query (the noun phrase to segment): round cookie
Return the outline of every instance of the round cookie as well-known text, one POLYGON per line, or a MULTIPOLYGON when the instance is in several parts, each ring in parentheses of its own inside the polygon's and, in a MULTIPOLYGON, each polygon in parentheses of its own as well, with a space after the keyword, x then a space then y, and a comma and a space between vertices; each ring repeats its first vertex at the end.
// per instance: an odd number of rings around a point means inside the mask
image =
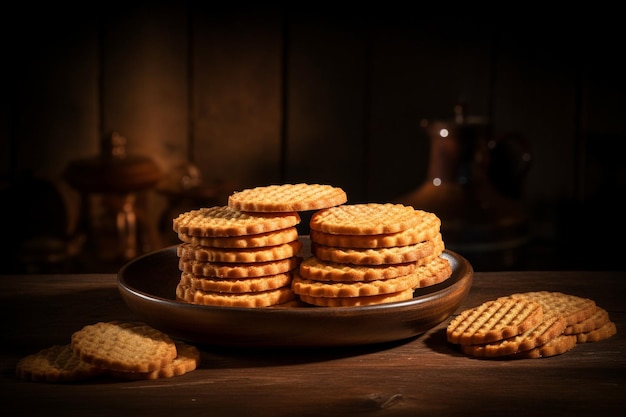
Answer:
POLYGON ((330 234, 363 235, 375 235, 400 232, 418 225, 423 219, 422 212, 416 211, 413 207, 400 204, 384 203, 364 203, 366 204, 343 205, 317 211, 310 219, 310 229, 330 234))
POLYGON ((48 382, 52 383, 71 382, 81 381, 91 379, 104 373, 104 369, 81 360, 79 356, 74 352, 69 344, 67 345, 54 345, 22 358, 16 365, 16 376, 23 380, 38 382, 48 382))
POLYGON ((252 235, 275 231, 295 226, 300 223, 301 219, 297 212, 271 213, 245 213, 227 206, 214 206, 190 211, 181 214, 173 220, 173 230, 178 233, 183 233, 190 236, 203 237, 228 237, 246 235, 252 235))
POLYGON ((323 209, 343 204, 347 201, 347 195, 341 188, 328 185, 299 183, 300 184, 290 184, 272 185, 250 188, 231 194, 228 199, 228 206, 241 211, 258 212, 279 212, 306 211, 323 209))
POLYGON ((536 327, 543 319, 543 310, 539 303, 523 298, 502 297, 495 300, 487 301, 476 307, 465 310, 451 320, 446 330, 448 342, 464 345, 483 344, 517 336, 536 327))
POLYGON ((166 334, 143 323, 136 323, 116 321, 110 321, 88 325, 73 333, 71 337, 71 348, 84 361, 93 365, 112 370, 130 372, 149 372, 163 367, 171 363, 177 355, 175 343, 166 334))

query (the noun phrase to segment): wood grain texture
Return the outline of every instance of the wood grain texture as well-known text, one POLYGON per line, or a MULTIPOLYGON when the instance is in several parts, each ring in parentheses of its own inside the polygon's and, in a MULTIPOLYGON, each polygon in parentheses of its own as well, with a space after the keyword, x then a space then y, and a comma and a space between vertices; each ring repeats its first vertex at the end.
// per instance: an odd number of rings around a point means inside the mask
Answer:
POLYGON ((579 345, 565 354, 549 358, 522 360, 489 360, 468 358, 445 341, 445 322, 418 338, 381 345, 331 349, 259 350, 201 347, 201 364, 197 370, 181 377, 152 381, 121 382, 112 380, 66 385, 20 382, 14 375, 14 366, 19 358, 55 343, 64 343, 76 329, 99 320, 134 319, 117 294, 115 275, 0 276, 0 302, 4 332, 1 350, 0 397, 4 407, 29 415, 45 407, 47 415, 82 416, 86 408, 94 416, 107 416, 120 411, 160 415, 195 415, 207 413, 218 416, 254 415, 259 416, 293 415, 304 416, 331 415, 396 416, 428 414, 437 416, 462 415, 497 416, 505 410, 510 415, 551 416, 555 414, 621 416, 626 405, 622 390, 625 381, 626 360, 622 354, 626 344, 626 313, 622 299, 625 288, 624 272, 538 272, 476 272, 472 289, 459 310, 477 305, 489 299, 515 292, 543 289, 590 297, 608 311, 618 330, 616 335, 604 341, 579 345))

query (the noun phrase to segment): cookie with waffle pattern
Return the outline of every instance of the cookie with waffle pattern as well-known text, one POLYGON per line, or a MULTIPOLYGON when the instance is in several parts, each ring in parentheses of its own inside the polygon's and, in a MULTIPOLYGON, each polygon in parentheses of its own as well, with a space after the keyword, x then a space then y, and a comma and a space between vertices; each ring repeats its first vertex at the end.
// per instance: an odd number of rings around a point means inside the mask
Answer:
POLYGON ((238 237, 244 235, 253 235, 280 230, 295 226, 302 220, 297 212, 265 213, 255 213, 245 212, 226 206, 214 206, 192 210, 179 214, 173 221, 173 230, 177 233, 198 237, 238 237))
POLYGON ((315 184, 299 183, 297 184, 286 184, 262 186, 246 189, 232 193, 228 199, 228 206, 237 210, 251 212, 286 212, 319 210, 347 203, 347 195, 344 190, 339 187, 323 184, 315 184))

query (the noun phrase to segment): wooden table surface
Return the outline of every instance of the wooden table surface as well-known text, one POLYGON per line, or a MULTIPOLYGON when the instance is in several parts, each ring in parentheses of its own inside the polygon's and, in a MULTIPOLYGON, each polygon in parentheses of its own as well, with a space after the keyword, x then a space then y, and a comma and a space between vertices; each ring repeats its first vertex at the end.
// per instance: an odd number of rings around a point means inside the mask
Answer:
POLYGON ((15 377, 15 365, 20 358, 52 345, 69 343, 71 334, 85 325, 108 320, 137 320, 119 296, 115 274, 0 276, 0 303, 2 324, 0 402, 4 415, 81 416, 141 415, 154 416, 214 415, 235 416, 400 416, 511 415, 626 416, 626 274, 622 272, 568 272, 476 272, 472 289, 459 310, 477 305, 484 301, 514 292, 544 290, 563 292, 594 299, 598 305, 606 309, 617 326, 618 334, 604 341, 578 345, 567 353, 550 358, 518 360, 475 359, 461 354, 445 341, 445 330, 448 320, 417 338, 382 345, 341 348, 283 350, 235 349, 202 346, 200 368, 186 375, 162 380, 124 382, 106 379, 70 384, 24 382, 15 377))

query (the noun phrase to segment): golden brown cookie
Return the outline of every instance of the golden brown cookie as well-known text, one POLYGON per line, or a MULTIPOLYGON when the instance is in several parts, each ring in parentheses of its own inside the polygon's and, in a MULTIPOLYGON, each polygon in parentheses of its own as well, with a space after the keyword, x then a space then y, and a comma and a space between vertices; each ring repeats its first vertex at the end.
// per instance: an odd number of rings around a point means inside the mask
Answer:
POLYGON ((365 204, 343 205, 317 211, 310 219, 310 229, 330 234, 355 235, 375 235, 400 232, 416 226, 424 220, 424 214, 410 206, 388 203, 363 203, 365 204))
POLYGON ((283 287, 277 289, 253 293, 222 293, 198 290, 179 283, 176 288, 176 296, 178 300, 194 304, 231 307, 247 307, 251 308, 262 307, 266 307, 278 304, 282 304, 297 298, 289 286, 283 287))
POLYGON ((264 262, 244 263, 225 263, 202 261, 181 257, 179 260, 179 268, 181 271, 205 277, 236 279, 273 275, 288 272, 297 268, 302 260, 302 257, 291 257, 284 259, 264 262))
POLYGON ((248 263, 274 261, 298 256, 302 248, 302 242, 298 240, 288 243, 272 246, 249 248, 219 248, 200 246, 196 246, 186 243, 181 243, 177 248, 177 255, 181 258, 192 259, 200 261, 224 263, 248 263))
POLYGON ((441 221, 435 214, 423 211, 416 211, 416 215, 422 219, 414 226, 396 233, 376 234, 369 235, 365 234, 333 234, 315 230, 310 230, 310 235, 311 241, 319 244, 333 247, 352 248, 356 249, 361 248, 379 248, 412 245, 432 239, 437 236, 440 232, 441 221))
POLYGON ((306 295, 313 297, 324 297, 329 298, 374 296, 374 295, 395 293, 414 288, 419 284, 419 276, 413 272, 412 274, 380 280, 361 282, 327 282, 310 280, 295 276, 292 283, 292 288, 295 293, 301 296, 306 295))
POLYGON ((198 237, 189 235, 185 233, 178 233, 178 238, 183 242, 198 246, 203 246, 223 248, 249 248, 271 246, 278 245, 294 241, 298 239, 298 232, 296 227, 289 228, 258 234, 223 237, 198 237))
POLYGON ((16 376, 23 380, 38 382, 48 382, 52 383, 73 382, 81 381, 91 379, 104 373, 104 369, 81 360, 79 356, 74 352, 69 344, 67 345, 56 345, 43 349, 36 353, 26 356, 19 361, 16 366, 16 376))
POLYGON ((314 297, 307 295, 300 295, 300 299, 304 302, 313 305, 321 307, 352 307, 365 306, 409 300, 413 298, 413 289, 408 289, 403 291, 395 293, 358 297, 314 297))
POLYGON ((177 350, 177 357, 170 363, 163 367, 150 372, 126 372, 110 370, 106 372, 113 378, 128 380, 150 380, 175 377, 180 376, 195 370, 200 362, 200 353, 195 346, 179 341, 175 342, 177 350))
POLYGON ((368 281, 392 278, 413 273, 417 267, 415 262, 400 263, 392 265, 356 265, 330 262, 321 260, 314 256, 310 256, 300 263, 299 273, 302 278, 320 281, 368 281))
POLYGON ((501 297, 495 300, 487 301, 476 307, 465 310, 451 320, 446 329, 448 342, 464 345, 484 344, 517 336, 535 328, 543 319, 543 311, 541 305, 534 301, 524 298, 501 297))
POLYGON ((575 347, 577 343, 576 337, 572 335, 562 334, 544 344, 531 349, 514 354, 512 357, 522 359, 533 359, 549 357, 559 355, 567 352, 575 347))
POLYGON ((512 298, 526 298, 537 302, 542 306, 545 315, 561 315, 565 320, 567 325, 575 324, 588 318, 595 312, 595 302, 590 299, 576 296, 559 292, 543 291, 533 291, 535 292, 516 293, 511 295, 512 298))
POLYGON ((216 206, 189 211, 181 214, 173 220, 173 230, 178 233, 183 233, 190 236, 203 237, 238 237, 242 235, 255 235, 284 229, 295 226, 300 223, 301 219, 297 212, 273 213, 258 213, 242 212, 227 206, 216 206))
POLYGON ((605 324, 610 321, 609 313, 604 309, 596 305, 596 311, 588 318, 576 323, 567 326, 564 332, 566 334, 576 334, 580 333, 589 332, 603 326, 605 324))
POLYGON ((615 323, 610 321, 598 328, 587 332, 577 333, 576 335, 577 339, 577 343, 581 343, 596 342, 607 339, 611 337, 617 333, 617 329, 615 323))
POLYGON ((328 185, 299 183, 300 184, 290 184, 272 185, 257 187, 235 192, 228 197, 228 206, 241 211, 258 212, 284 212, 318 210, 340 205, 347 201, 347 195, 341 188, 328 185))
POLYGON ((175 343, 164 333, 145 324, 117 321, 109 321, 85 326, 71 335, 71 346, 74 352, 84 361, 95 366, 112 370, 130 372, 150 372, 170 364, 177 355, 175 343))
POLYGON ((547 343, 551 340, 562 334, 566 326, 565 320, 561 317, 552 315, 545 318, 536 326, 519 335, 504 339, 484 344, 460 344, 461 350, 466 354, 477 357, 496 357, 510 355, 529 350, 547 343))
POLYGON ((180 284, 194 290, 200 290, 208 292, 225 293, 238 293, 261 292, 276 289, 290 285, 292 280, 292 275, 290 272, 273 275, 258 277, 235 279, 208 278, 199 276, 184 272, 181 273, 180 284))
POLYGON ((339 263, 362 265, 396 264, 410 262, 415 262, 423 258, 430 257, 436 254, 439 248, 443 246, 442 236, 439 234, 431 240, 411 245, 393 247, 373 248, 369 249, 365 248, 355 249, 335 247, 331 247, 317 244, 314 241, 311 245, 312 253, 321 260, 339 263))

